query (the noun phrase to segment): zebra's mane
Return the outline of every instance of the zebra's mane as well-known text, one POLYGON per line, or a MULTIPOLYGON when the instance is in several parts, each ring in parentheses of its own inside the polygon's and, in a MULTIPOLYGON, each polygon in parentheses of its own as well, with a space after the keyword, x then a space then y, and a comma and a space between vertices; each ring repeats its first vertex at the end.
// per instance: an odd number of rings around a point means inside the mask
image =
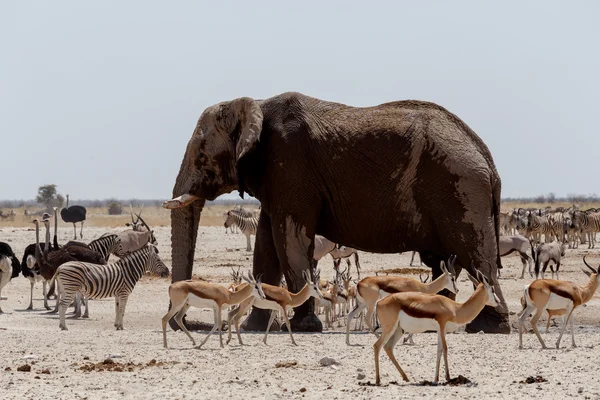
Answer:
POLYGON ((125 256, 114 263, 114 265, 125 266, 141 261, 143 258, 144 262, 150 255, 150 251, 154 249, 149 246, 145 246, 125 256))

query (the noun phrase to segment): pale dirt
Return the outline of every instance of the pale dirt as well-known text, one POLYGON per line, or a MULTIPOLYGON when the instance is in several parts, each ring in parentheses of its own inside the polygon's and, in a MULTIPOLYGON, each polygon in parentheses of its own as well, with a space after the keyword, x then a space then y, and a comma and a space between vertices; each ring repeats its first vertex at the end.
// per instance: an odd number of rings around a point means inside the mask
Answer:
MULTIPOLYGON (((268 347, 262 343, 262 334, 243 334, 245 345, 232 344, 220 349, 217 335, 212 336, 201 351, 194 349, 184 333, 167 330, 170 349, 163 349, 160 319, 167 310, 169 281, 164 279, 145 278, 137 285, 128 303, 125 318, 125 331, 114 331, 114 303, 112 299, 91 301, 91 319, 67 320, 69 331, 59 331, 57 316, 42 310, 41 285, 37 285, 34 292, 34 311, 25 311, 29 297, 29 281, 20 277, 13 280, 1 293, 9 299, 1 302, 5 314, 0 315, 0 399, 141 398, 312 398, 345 399, 438 397, 479 398, 529 398, 600 397, 600 377, 597 366, 600 355, 600 302, 598 296, 574 313, 578 348, 571 349, 569 335, 564 336, 560 350, 542 350, 533 333, 525 336, 525 350, 518 351, 518 335, 449 334, 448 339, 451 376, 463 375, 473 382, 474 386, 419 386, 414 383, 433 379, 437 340, 434 334, 415 335, 415 346, 398 344, 395 353, 412 382, 405 384, 385 354, 380 355, 384 387, 361 386, 360 383, 374 382, 373 335, 352 333, 351 340, 355 346, 346 346, 342 328, 320 334, 295 334, 299 347, 292 346, 287 333, 270 334, 268 347), (110 357, 117 363, 134 363, 121 371, 84 371, 80 368, 90 363, 98 363, 110 357), (521 384, 527 377, 540 375, 547 379, 546 383, 521 384), (322 357, 333 357, 339 364, 326 367, 318 365, 322 357), (17 367, 31 364, 31 372, 18 372, 17 367), (275 364, 293 361, 297 364, 278 368, 275 364), (357 378, 362 372, 367 376, 361 380, 357 378), (159 365, 147 365, 154 359, 159 365)), ((240 265, 247 269, 251 266, 251 253, 245 251, 245 238, 241 235, 225 234, 222 227, 200 227, 194 273, 211 280, 228 284, 230 267, 240 265)), ((511 312, 519 312, 523 285, 530 280, 519 280, 521 264, 517 256, 504 259, 505 267, 501 281, 511 312)), ((410 255, 381 255, 361 253, 361 263, 366 276, 384 268, 408 267, 410 255)), ((3 226, 0 231, 0 240, 9 242, 19 257, 34 237, 34 231, 3 226)), ((585 277, 580 271, 581 257, 588 249, 568 250, 561 278, 585 282, 585 277)), ((160 254, 170 267, 170 228, 156 227, 160 254)), ((463 302, 472 292, 472 286, 461 275, 459 300, 463 302)), ((104 233, 108 228, 84 228, 84 240, 88 241, 104 233)), ((212 311, 190 310, 190 317, 212 322, 212 311)), ((72 230, 61 223, 59 242, 63 243, 71 238, 72 230)), ((559 328, 553 327, 548 335, 543 335, 548 345, 554 346, 559 328)), ((332 277, 331 260, 320 262, 323 276, 332 277)), ((192 332, 200 340, 205 333, 192 332)), ((596 256, 590 259, 598 265, 600 257, 596 256)))

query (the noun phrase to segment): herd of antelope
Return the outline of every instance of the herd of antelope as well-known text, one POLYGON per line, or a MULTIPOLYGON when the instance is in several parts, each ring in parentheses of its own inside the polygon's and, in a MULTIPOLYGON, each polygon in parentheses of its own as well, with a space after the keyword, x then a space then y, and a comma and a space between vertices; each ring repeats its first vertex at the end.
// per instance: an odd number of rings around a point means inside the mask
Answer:
MULTIPOLYGON (((218 283, 196 282, 175 283, 168 289, 173 307, 163 318, 163 345, 167 348, 166 325, 173 316, 195 345, 194 339, 181 322, 186 311, 192 306, 213 309, 215 316, 213 332, 218 329, 222 346, 220 315, 222 306, 232 306, 227 316, 229 344, 235 326, 238 342, 242 344, 238 320, 253 306, 272 311, 263 341, 266 345, 269 331, 276 316, 280 314, 289 328, 289 312, 306 301, 314 301, 315 311, 325 313, 325 328, 332 329, 335 322, 340 327, 345 320, 346 344, 350 345, 350 325, 354 318, 359 318, 355 328, 362 329, 362 320, 366 323, 368 330, 377 336, 374 348, 376 384, 380 384, 379 355, 382 347, 404 380, 408 382, 408 377, 394 356, 393 349, 405 332, 409 335, 403 340, 413 343, 413 334, 434 331, 438 334, 437 359, 433 382, 438 382, 442 355, 444 359, 446 380, 450 380, 447 350, 446 333, 453 332, 472 321, 486 305, 494 307, 498 305, 498 299, 490 282, 473 264, 466 272, 474 287, 474 292, 465 302, 459 303, 437 293, 445 289, 458 294, 455 269, 456 255, 441 264, 442 275, 431 281, 396 275, 371 276, 355 281, 351 277, 350 266, 340 271, 340 260, 331 253, 345 247, 330 243, 324 238, 317 238, 314 248, 327 249, 318 258, 330 253, 334 259, 335 276, 332 282, 320 278, 320 270, 316 268, 304 274, 305 286, 297 293, 289 292, 284 281, 278 286, 262 284, 249 273, 246 278, 239 271, 232 270, 233 283, 226 288, 218 283)), ((501 252, 518 251, 522 257, 529 257, 527 253, 530 248, 533 256, 524 262, 524 268, 533 259, 537 276, 541 264, 543 274, 550 261, 555 261, 557 276, 560 263, 560 253, 557 261, 551 251, 555 242, 560 243, 558 252, 563 254, 568 240, 575 247, 587 239, 592 248, 595 241, 595 231, 596 210, 530 210, 518 209, 510 214, 503 214, 502 223, 501 252), (513 240, 512 236, 519 236, 520 240, 513 240), (516 234, 522 231, 526 236, 516 234)), ((598 287, 598 268, 591 267, 584 257, 582 270, 590 279, 582 286, 566 281, 539 278, 525 286, 521 303, 524 307, 519 314, 519 346, 521 350, 525 319, 532 315, 531 325, 543 348, 547 347, 537 329, 537 322, 545 309, 550 317, 564 316, 557 343, 557 349, 569 322, 571 327, 572 345, 575 346, 573 321, 573 310, 590 300, 598 287)), ((292 344, 296 345, 292 332, 288 330, 292 344)), ((200 345, 206 342, 208 335, 200 345)))
MULTIPOLYGON (((314 267, 303 273, 304 287, 296 293, 290 292, 284 280, 279 286, 266 284, 249 272, 244 275, 240 269, 232 271, 233 282, 229 286, 200 280, 177 281, 167 288, 172 308, 162 317, 163 346, 167 348, 167 324, 172 317, 196 347, 196 341, 183 322, 186 312, 192 307, 214 310, 214 327, 197 347, 202 347, 217 329, 221 347, 225 347, 222 332, 222 311, 227 308, 228 335, 225 345, 230 343, 235 328, 238 343, 243 344, 239 324, 242 317, 254 307, 271 311, 263 340, 266 345, 269 332, 277 317, 286 324, 292 345, 297 344, 290 328, 289 318, 294 308, 313 300, 316 313, 324 313, 325 329, 333 329, 345 323, 346 344, 350 345, 351 322, 357 318, 354 330, 363 330, 363 320, 369 331, 377 337, 374 348, 376 384, 380 384, 379 355, 382 347, 403 379, 408 382, 408 377, 394 356, 393 349, 404 334, 408 334, 404 341, 413 344, 413 334, 436 331, 438 339, 434 381, 438 383, 442 356, 446 379, 450 379, 446 335, 471 322, 485 306, 497 306, 499 301, 494 291, 494 287, 474 264, 464 269, 475 290, 465 302, 460 303, 438 294, 444 290, 457 294, 456 255, 440 263, 441 275, 435 279, 394 275, 361 277, 357 251, 329 241, 319 236, 319 256, 315 255, 314 267), (321 278, 315 261, 328 254, 333 258, 335 275, 332 281, 321 278), (349 258, 355 256, 358 280, 352 278, 349 258), (345 269, 339 268, 342 257, 349 261, 345 269)), ((569 242, 574 247, 586 241, 593 247, 599 219, 596 209, 582 211, 571 208, 566 210, 532 210, 518 209, 502 215, 501 256, 517 251, 523 260, 523 271, 535 261, 536 278, 541 265, 542 279, 536 279, 524 287, 518 322, 519 348, 522 349, 525 320, 531 316, 531 325, 542 347, 546 346, 537 328, 537 322, 545 310, 550 317, 562 316, 562 324, 556 345, 557 349, 569 323, 571 328, 572 345, 575 346, 572 311, 590 300, 598 287, 598 268, 591 267, 584 256, 582 270, 589 278, 586 284, 578 285, 572 282, 544 278, 543 274, 549 262, 555 260, 557 277, 561 254, 557 260, 551 251, 554 242, 559 244, 559 253, 563 252, 569 242)), ((125 305, 135 283, 123 286, 110 279, 113 274, 122 274, 123 266, 135 271, 135 281, 145 270, 163 274, 168 271, 158 256, 153 235, 149 243, 144 245, 142 250, 123 256, 129 263, 120 261, 112 266, 95 266, 89 263, 73 262, 58 267, 53 277, 57 280, 61 297, 61 328, 65 329, 64 310, 78 293, 88 298, 115 297, 117 314, 114 327, 122 330, 125 305)), ((45 218, 47 240, 43 251, 37 237, 36 253, 27 259, 45 265, 50 262, 40 254, 52 248, 49 242, 49 219, 45 218)), ((226 229, 233 213, 243 219, 257 217, 241 215, 242 209, 224 215, 226 229)), ((10 271, 9 259, 0 255, 0 272, 10 271)))

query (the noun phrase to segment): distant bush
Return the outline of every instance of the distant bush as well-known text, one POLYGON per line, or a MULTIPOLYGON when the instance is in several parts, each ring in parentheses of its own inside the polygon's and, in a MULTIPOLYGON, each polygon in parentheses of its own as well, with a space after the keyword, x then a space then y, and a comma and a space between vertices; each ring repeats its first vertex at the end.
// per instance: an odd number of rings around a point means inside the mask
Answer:
POLYGON ((109 203, 108 208, 108 214, 111 215, 121 215, 122 213, 122 206, 120 202, 112 201, 114 202, 109 203))

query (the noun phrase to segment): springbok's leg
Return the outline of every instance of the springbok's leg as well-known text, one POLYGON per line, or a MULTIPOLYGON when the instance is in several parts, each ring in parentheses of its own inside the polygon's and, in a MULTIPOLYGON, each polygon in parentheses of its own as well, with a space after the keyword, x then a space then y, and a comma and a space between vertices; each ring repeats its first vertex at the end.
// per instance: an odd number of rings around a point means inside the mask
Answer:
POLYGON ((437 345, 436 362, 434 381, 436 384, 439 380, 439 375, 440 363, 443 350, 442 349, 442 338, 441 327, 438 332, 438 341, 437 345))
POLYGON ((361 315, 360 314, 366 307, 367 306, 363 303, 359 303, 357 300, 355 308, 348 314, 346 326, 346 345, 350 345, 349 337, 350 325, 351 322, 357 314, 361 315))
POLYGON ((270 330, 270 328, 275 318, 277 311, 273 310, 271 310, 271 312, 267 327, 265 333, 265 335, 263 339, 263 343, 266 344, 267 344, 267 337, 270 330))
POLYGON ((546 307, 542 307, 538 309, 537 309, 536 313, 533 316, 531 320, 531 325, 533 330, 541 344, 543 349, 547 349, 547 348, 537 328, 537 323, 541 315, 543 310, 546 307))
POLYGON ((571 316, 570 321, 570 325, 572 340, 572 347, 575 348, 577 347, 575 342, 574 335, 574 321, 573 323, 574 318, 575 317, 571 316))
MULTIPOLYGON (((173 305, 172 306, 170 310, 163 317, 161 323, 162 321, 163 335, 163 342, 164 348, 167 348, 166 326, 169 320, 182 308, 185 303, 181 303, 183 304, 177 306, 173 305)), ((195 344, 194 340, 192 337, 191 339, 194 346, 195 344)), ((181 324, 179 324, 180 328, 182 328, 183 324, 182 322, 181 324)))
POLYGON ((442 346, 444 361, 445 366, 446 378, 447 381, 450 381, 450 377, 448 360, 447 355, 447 344, 445 336, 445 326, 440 328, 440 332, 439 332, 442 344, 442 346))
POLYGON ((286 327, 288 331, 293 345, 296 346, 297 346, 293 336, 291 327, 290 322, 286 311, 282 306, 283 315, 284 313, 284 318, 286 323, 286 327))
POLYGON ((565 319, 558 338, 556 344, 556 348, 558 349, 559 348, 561 339, 563 335, 572 313, 574 308, 572 301, 571 303, 567 308, 566 318, 565 319))
POLYGON ((221 321, 222 315, 222 308, 220 305, 217 309, 217 318, 219 335, 220 345, 221 348, 224 348, 222 334, 222 319, 221 321))
POLYGON ((378 339, 373 346, 374 352, 375 363, 376 381, 376 385, 380 385, 379 357, 380 351, 381 349, 388 341, 394 333, 394 331, 386 326, 383 331, 381 335, 378 339))
POLYGON ((386 353, 398 371, 401 375, 404 381, 409 381, 407 376, 397 361, 394 355, 393 351, 395 346, 402 336, 404 332, 401 328, 396 325, 396 329, 391 337, 384 346, 386 353))
POLYGON ((217 309, 219 307, 217 304, 216 308, 213 309, 214 319, 214 325, 210 332, 206 335, 205 339, 200 343, 201 344, 195 347, 197 348, 201 348, 206 342, 213 333, 217 330, 218 326, 217 326, 219 322, 217 318, 218 318, 217 309))
POLYGON ((187 301, 182 304, 182 305, 179 309, 179 310, 175 315, 175 321, 182 330, 188 337, 192 342, 192 345, 195 346, 195 341, 191 334, 183 322, 183 319, 191 306, 187 301))
POLYGON ((524 324, 526 319, 532 312, 536 310, 536 307, 533 305, 527 305, 522 311, 520 316, 519 317, 518 332, 519 330, 519 349, 523 348, 522 344, 522 340, 523 332, 525 329, 524 324))

